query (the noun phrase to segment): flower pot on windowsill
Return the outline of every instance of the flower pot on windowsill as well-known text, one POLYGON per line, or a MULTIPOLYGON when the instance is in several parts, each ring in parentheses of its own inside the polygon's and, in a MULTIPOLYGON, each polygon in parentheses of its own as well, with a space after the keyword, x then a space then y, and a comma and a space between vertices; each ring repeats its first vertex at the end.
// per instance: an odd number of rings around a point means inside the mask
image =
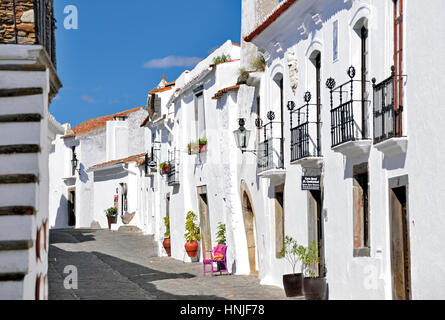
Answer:
POLYGON ((195 258, 198 252, 199 245, 197 241, 190 241, 185 244, 185 249, 187 253, 190 258, 195 258))
POLYGON ((283 275, 283 283, 285 292, 287 297, 299 297, 303 296, 303 278, 304 278, 302 273, 298 273, 300 274, 291 274, 283 275))
POLYGON ((170 237, 166 238, 165 238, 163 242, 163 246, 168 256, 172 255, 171 254, 171 241, 170 237))
POLYGON ((306 300, 325 300, 326 296, 327 288, 326 278, 322 277, 305 277, 303 281, 303 289, 304 295, 306 300))
POLYGON ((207 145, 199 145, 199 153, 201 153, 207 151, 207 145))

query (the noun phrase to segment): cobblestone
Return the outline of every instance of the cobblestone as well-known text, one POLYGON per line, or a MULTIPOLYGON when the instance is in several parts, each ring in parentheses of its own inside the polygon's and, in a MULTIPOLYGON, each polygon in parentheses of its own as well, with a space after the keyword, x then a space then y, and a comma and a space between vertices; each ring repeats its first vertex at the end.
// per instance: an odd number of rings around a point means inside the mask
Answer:
POLYGON ((106 230, 54 230, 50 232, 49 273, 49 300, 146 300, 281 300, 286 299, 283 289, 272 286, 262 286, 257 278, 249 276, 217 275, 213 277, 209 275, 203 276, 201 263, 185 263, 171 258, 157 257, 155 244, 152 236, 146 236, 136 233, 114 232, 106 230), (78 290, 64 288, 64 280, 67 275, 64 271, 65 267, 72 265, 78 269, 78 290))

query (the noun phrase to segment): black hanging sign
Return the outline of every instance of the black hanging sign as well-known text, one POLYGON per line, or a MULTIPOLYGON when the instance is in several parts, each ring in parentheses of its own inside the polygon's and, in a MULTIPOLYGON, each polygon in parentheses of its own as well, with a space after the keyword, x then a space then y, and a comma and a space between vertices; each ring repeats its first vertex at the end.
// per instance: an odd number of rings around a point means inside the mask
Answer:
POLYGON ((320 191, 321 189, 321 176, 303 176, 302 179, 302 190, 305 191, 320 191))

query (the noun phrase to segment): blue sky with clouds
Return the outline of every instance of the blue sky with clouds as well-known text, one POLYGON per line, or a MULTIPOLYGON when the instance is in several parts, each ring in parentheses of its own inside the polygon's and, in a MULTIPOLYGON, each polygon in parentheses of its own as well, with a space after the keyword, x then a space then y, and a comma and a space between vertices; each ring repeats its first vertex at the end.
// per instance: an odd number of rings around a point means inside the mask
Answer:
POLYGON ((58 73, 64 85, 51 105, 50 112, 62 123, 69 122, 74 126, 88 119, 114 113, 135 107, 145 105, 147 93, 159 83, 164 72, 168 81, 173 81, 186 69, 191 69, 199 59, 204 58, 214 49, 229 39, 236 43, 240 43, 241 7, 241 0, 131 0, 127 1, 107 0, 55 0, 57 26, 56 36, 58 73), (68 30, 63 27, 67 15, 63 12, 67 5, 75 5, 78 11, 78 30, 68 30))

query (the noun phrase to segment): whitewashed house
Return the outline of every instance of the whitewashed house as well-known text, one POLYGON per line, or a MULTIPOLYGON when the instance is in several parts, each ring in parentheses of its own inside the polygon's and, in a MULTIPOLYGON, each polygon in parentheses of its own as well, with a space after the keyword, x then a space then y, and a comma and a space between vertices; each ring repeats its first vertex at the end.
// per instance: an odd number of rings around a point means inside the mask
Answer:
MULTIPOLYGON (((232 224, 226 219, 231 213, 229 194, 226 188, 230 182, 231 171, 228 150, 230 143, 234 145, 233 136, 227 126, 236 113, 236 102, 231 94, 237 90, 236 86, 240 65, 240 46, 227 41, 190 71, 186 71, 175 81, 175 89, 157 95, 155 99, 160 99, 160 110, 158 114, 142 125, 149 127, 152 134, 153 160, 157 165, 165 162, 170 164, 170 172, 166 174, 153 173, 152 192, 149 196, 155 215, 159 215, 155 235, 161 245, 165 229, 162 219, 168 214, 170 218, 171 244, 172 257, 186 261, 190 261, 184 250, 185 217, 188 211, 192 211, 198 216, 202 235, 201 250, 210 250, 216 243, 216 235, 218 222, 232 224), (216 64, 214 59, 225 57, 220 63, 216 64), (227 92, 227 99, 218 99, 227 92), (201 139, 201 148, 198 144, 201 139)), ((233 240, 229 239, 229 255, 235 256, 233 240)))
POLYGON ((89 120, 71 129, 69 124, 64 125, 65 133, 57 135, 54 145, 55 151, 51 156, 50 162, 54 164, 51 177, 51 197, 50 228, 67 228, 71 227, 82 228, 108 228, 108 222, 104 211, 115 206, 118 210, 117 223, 112 225, 113 231, 124 225, 130 225, 143 230, 145 220, 138 208, 138 186, 140 174, 140 167, 145 161, 145 129, 140 127, 140 123, 145 119, 147 112, 144 108, 139 107, 115 114, 89 120))
MULTIPOLYGON (((258 133, 257 144, 252 139, 249 148, 255 148, 258 161, 258 175, 253 175, 247 167, 240 169, 252 198, 248 206, 255 213, 257 266, 262 283, 281 285, 281 276, 291 271, 290 266, 276 255, 286 234, 305 245, 314 240, 319 243, 321 260, 319 274, 327 278, 330 299, 440 299, 445 297, 443 263, 445 254, 441 247, 444 237, 443 197, 441 141, 443 112, 439 107, 439 87, 444 79, 444 63, 435 60, 444 49, 440 12, 445 9, 443 1, 429 1, 427 6, 421 1, 323 0, 288 0, 282 2, 260 22, 256 12, 243 5, 243 17, 252 27, 242 34, 244 41, 257 46, 264 55, 267 65, 259 83, 253 74, 248 82, 257 83, 260 100, 258 115, 250 113, 252 102, 237 100, 240 113, 246 120, 246 128, 258 133)), ((246 152, 246 160, 256 156, 246 152)))
POLYGON ((47 277, 49 240, 48 205, 49 177, 48 158, 51 146, 51 132, 57 132, 60 128, 49 112, 50 103, 62 85, 56 70, 53 1, 35 1, 15 0, 1 3, 0 18, 0 299, 27 300, 48 299, 48 281, 47 277))

